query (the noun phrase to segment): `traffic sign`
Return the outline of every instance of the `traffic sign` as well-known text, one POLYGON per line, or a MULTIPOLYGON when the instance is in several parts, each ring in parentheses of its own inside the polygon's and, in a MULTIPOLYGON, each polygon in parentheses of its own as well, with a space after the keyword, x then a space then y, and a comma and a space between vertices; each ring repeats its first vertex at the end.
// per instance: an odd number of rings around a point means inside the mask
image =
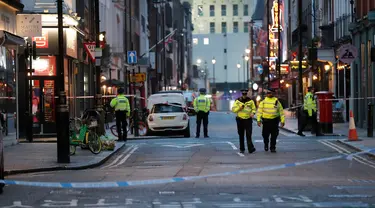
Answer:
POLYGON ((95 61, 95 50, 96 46, 95 42, 92 42, 88 43, 84 43, 84 47, 86 51, 89 55, 92 61, 95 61))
POLYGON ((260 63, 257 68, 257 70, 260 75, 263 74, 263 67, 260 63))
POLYGON ((130 74, 130 80, 128 81, 133 82, 134 82, 138 83, 146 81, 146 74, 144 73, 135 73, 137 74, 132 75, 134 74, 130 74))
POLYGON ((353 62, 357 56, 358 54, 357 48, 353 45, 349 44, 348 44, 341 46, 339 49, 339 60, 343 62, 344 63, 349 64, 353 62))
POLYGON ((137 62, 137 52, 135 51, 128 51, 127 54, 127 60, 128 64, 136 64, 137 62))

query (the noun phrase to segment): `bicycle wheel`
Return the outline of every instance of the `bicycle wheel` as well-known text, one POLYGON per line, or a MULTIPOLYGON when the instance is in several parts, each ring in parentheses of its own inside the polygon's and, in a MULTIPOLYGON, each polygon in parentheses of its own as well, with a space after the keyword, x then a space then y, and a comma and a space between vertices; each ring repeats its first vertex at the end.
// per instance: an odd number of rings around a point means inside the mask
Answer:
POLYGON ((114 125, 110 127, 111 133, 116 137, 118 137, 117 127, 118 126, 114 125))
POLYGON ((145 123, 143 122, 138 122, 138 131, 140 136, 144 136, 147 135, 147 127, 145 123))
POLYGON ((99 136, 93 131, 89 131, 86 135, 87 136, 88 146, 90 151, 94 154, 99 154, 101 152, 102 144, 99 136))
POLYGON ((75 155, 76 151, 76 146, 74 145, 70 145, 70 153, 71 157, 73 155, 75 155))

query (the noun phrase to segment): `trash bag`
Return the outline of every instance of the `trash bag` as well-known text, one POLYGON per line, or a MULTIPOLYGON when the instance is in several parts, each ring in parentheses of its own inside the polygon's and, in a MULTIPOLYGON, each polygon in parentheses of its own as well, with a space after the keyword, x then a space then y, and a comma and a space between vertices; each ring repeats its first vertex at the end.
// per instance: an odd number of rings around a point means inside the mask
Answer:
POLYGON ((114 137, 112 136, 104 135, 100 137, 102 144, 102 150, 113 151, 115 148, 116 142, 114 137))

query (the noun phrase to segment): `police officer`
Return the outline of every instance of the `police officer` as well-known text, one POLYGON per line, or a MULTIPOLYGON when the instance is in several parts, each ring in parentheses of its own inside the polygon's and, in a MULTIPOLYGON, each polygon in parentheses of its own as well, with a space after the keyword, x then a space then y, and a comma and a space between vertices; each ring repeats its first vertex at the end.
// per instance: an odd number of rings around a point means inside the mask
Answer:
POLYGON ((311 122, 312 130, 316 131, 315 132, 317 137, 318 136, 322 136, 322 135, 319 130, 317 120, 317 109, 316 100, 314 96, 315 89, 313 87, 309 87, 308 90, 307 94, 305 95, 304 100, 303 109, 304 119, 302 119, 302 122, 300 126, 299 130, 297 134, 301 136, 305 136, 303 133, 303 131, 309 122, 310 124, 311 122))
POLYGON ((205 96, 206 94, 206 89, 202 88, 199 90, 200 94, 197 98, 194 99, 194 104, 193 102, 194 108, 197 114, 196 117, 197 121, 196 122, 197 125, 196 130, 196 138, 199 138, 200 134, 200 129, 202 121, 203 120, 204 133, 204 137, 207 138, 208 138, 208 117, 210 109, 211 104, 210 99, 209 99, 205 96))
POLYGON ((285 124, 285 118, 282 106, 280 102, 273 94, 274 92, 272 88, 267 91, 266 98, 262 101, 261 101, 258 108, 257 117, 258 126, 260 127, 263 122, 262 134, 264 142, 264 149, 266 152, 270 148, 271 152, 276 153, 276 143, 279 131, 279 127, 278 126, 280 121, 282 128, 285 124), (269 147, 269 137, 271 134, 271 142, 269 147))
POLYGON ((245 90, 241 90, 242 94, 242 96, 235 101, 232 108, 232 112, 236 113, 237 114, 236 118, 238 134, 239 134, 240 146, 240 152, 244 154, 245 148, 245 143, 244 145, 245 139, 245 133, 246 131, 246 135, 248 151, 250 154, 256 151, 256 150, 252 142, 252 121, 254 116, 256 112, 256 108, 255 104, 253 100, 247 96, 248 90, 244 89, 245 90))
POLYGON ((115 108, 116 124, 118 135, 118 141, 127 141, 127 120, 126 120, 130 115, 130 109, 129 100, 125 97, 123 88, 119 88, 117 97, 111 100, 110 105, 113 108, 115 108))

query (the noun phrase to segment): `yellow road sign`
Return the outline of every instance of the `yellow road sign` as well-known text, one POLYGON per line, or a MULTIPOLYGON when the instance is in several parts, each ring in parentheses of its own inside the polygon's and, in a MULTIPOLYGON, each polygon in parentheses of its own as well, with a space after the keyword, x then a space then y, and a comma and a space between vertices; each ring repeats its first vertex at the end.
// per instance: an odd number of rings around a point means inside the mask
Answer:
POLYGON ((146 81, 146 74, 144 73, 135 73, 137 74, 132 75, 134 74, 130 74, 130 80, 128 81, 133 82, 142 82, 146 81))

